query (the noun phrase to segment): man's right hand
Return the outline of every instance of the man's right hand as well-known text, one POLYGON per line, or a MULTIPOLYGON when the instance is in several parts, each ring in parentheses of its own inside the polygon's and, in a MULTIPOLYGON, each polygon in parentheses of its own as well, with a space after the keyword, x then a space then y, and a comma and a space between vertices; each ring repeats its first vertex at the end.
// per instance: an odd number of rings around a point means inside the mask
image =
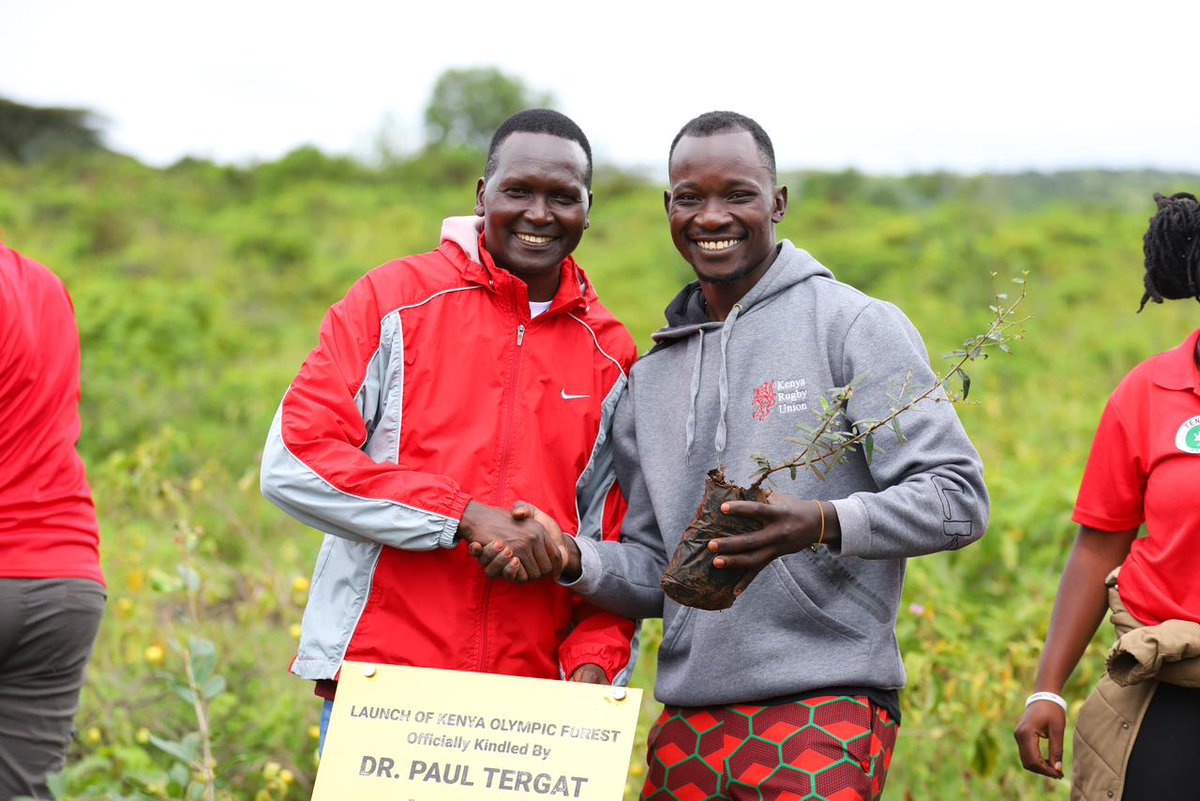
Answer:
POLYGON ((1064 711, 1057 704, 1047 701, 1037 701, 1027 706, 1014 734, 1022 763, 1026 770, 1056 779, 1063 778, 1062 764, 1063 744, 1066 720, 1064 711), (1048 740, 1048 754, 1042 756, 1041 740, 1048 740))
MULTIPOLYGON (((552 577, 572 580, 578 578, 581 571, 579 550, 572 537, 563 533, 560 527, 554 519, 531 504, 518 501, 514 506, 511 513, 514 520, 531 520, 541 525, 557 548, 561 559, 561 568, 552 577)), ((490 578, 501 578, 519 584, 531 581, 521 564, 503 544, 497 541, 487 545, 473 544, 469 545, 469 552, 479 563, 490 578)))
POLYGON ((494 556, 499 552, 512 555, 505 561, 519 568, 518 572, 526 582, 559 575, 562 567, 562 551, 543 526, 531 517, 518 517, 508 511, 471 501, 464 512, 459 527, 459 532, 468 545, 470 554, 478 559, 486 546, 490 546, 489 552, 494 556))

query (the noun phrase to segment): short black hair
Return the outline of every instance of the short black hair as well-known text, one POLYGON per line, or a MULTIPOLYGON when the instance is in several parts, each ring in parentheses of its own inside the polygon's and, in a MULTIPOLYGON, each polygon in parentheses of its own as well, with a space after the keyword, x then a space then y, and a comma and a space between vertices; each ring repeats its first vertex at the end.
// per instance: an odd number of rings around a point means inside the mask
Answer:
POLYGON ((1180 191, 1168 197, 1155 192, 1156 212, 1151 219, 1143 240, 1145 274, 1143 280, 1145 290, 1138 312, 1149 302, 1162 303, 1164 299, 1194 298, 1200 302, 1200 204, 1194 194, 1180 191))
POLYGON ((749 132, 753 137, 774 181, 777 176, 775 155, 771 139, 759 124, 750 118, 732 111, 713 111, 699 115, 684 125, 677 134, 671 144, 668 160, 672 157, 678 143, 684 136, 705 137, 720 133, 743 130, 749 132))
POLYGON ((497 152, 504 141, 514 133, 542 133, 552 135, 578 143, 583 148, 586 158, 585 184, 590 191, 593 171, 591 147, 587 137, 575 122, 562 113, 547 108, 536 108, 521 111, 509 117, 497 128, 491 140, 485 165, 484 176, 485 181, 491 178, 497 168, 497 152))

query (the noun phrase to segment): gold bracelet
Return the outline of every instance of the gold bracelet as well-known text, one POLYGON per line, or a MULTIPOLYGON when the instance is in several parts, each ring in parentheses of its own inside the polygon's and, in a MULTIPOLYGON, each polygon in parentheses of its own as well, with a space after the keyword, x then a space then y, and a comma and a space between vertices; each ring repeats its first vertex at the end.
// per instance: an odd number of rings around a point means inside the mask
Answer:
POLYGON ((823 540, 825 532, 825 516, 823 507, 820 501, 813 501, 817 504, 820 514, 820 530, 818 540, 808 547, 815 553, 823 540))

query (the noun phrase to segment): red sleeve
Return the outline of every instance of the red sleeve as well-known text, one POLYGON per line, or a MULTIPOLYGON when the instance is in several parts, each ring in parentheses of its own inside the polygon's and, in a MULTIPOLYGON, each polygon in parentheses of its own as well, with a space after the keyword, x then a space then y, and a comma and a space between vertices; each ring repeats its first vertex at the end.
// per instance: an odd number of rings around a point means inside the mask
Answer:
POLYGON ((568 679, 581 665, 594 664, 603 669, 610 683, 629 667, 632 661, 632 648, 636 631, 636 622, 596 608, 581 598, 575 596, 574 627, 559 647, 559 660, 564 674, 568 679))
POLYGON ((321 327, 319 344, 307 359, 283 399, 280 411, 263 453, 263 490, 269 499, 305 523, 326 532, 354 538, 364 538, 394 547, 420 550, 452 546, 457 524, 470 499, 450 476, 403 469, 388 461, 376 462, 360 449, 368 437, 367 420, 374 420, 389 397, 397 394, 388 382, 393 380, 383 368, 389 356, 380 345, 381 310, 369 275, 354 285, 344 299, 330 309, 321 327))
POLYGON ((1143 500, 1147 477, 1145 461, 1134 432, 1121 415, 1115 395, 1106 405, 1095 435, 1072 518, 1075 523, 1103 531, 1125 531, 1139 527, 1144 521, 1143 500))

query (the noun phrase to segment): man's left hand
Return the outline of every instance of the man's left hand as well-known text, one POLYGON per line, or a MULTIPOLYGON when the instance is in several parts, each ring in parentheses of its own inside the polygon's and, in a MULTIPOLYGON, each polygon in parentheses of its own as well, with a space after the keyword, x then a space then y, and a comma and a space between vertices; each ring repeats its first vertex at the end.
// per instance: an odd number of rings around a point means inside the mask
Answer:
POLYGON ((739 596, 761 570, 778 557, 797 552, 816 543, 820 539, 823 544, 840 543, 840 530, 835 507, 830 502, 821 503, 820 508, 817 501, 798 498, 781 493, 773 493, 765 504, 747 501, 733 501, 723 504, 721 509, 724 514, 758 520, 764 525, 761 529, 749 533, 714 539, 709 542, 708 549, 717 555, 712 562, 716 569, 747 570, 746 576, 734 587, 734 594, 739 596), (820 536, 822 511, 824 516, 824 537, 820 536))
POLYGON ((609 684, 608 678, 602 668, 594 664, 589 664, 580 665, 571 675, 568 680, 574 682, 605 685, 609 684))

